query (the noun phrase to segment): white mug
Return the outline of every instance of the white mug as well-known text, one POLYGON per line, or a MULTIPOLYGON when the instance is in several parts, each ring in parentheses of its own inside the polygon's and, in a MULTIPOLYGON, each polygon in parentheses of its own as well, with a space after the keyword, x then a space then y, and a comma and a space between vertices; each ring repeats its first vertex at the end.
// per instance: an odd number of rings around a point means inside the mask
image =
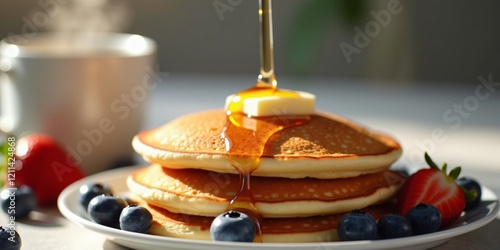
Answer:
POLYGON ((131 162, 133 158, 131 143, 132 138, 141 128, 148 94, 158 83, 156 68, 156 45, 153 40, 139 35, 108 33, 100 33, 89 36, 75 33, 41 33, 32 35, 30 40, 3 39, 0 43, 0 130, 19 137, 31 133, 43 133, 53 136, 66 150, 74 161, 81 166, 86 174, 92 174, 126 162, 131 162))

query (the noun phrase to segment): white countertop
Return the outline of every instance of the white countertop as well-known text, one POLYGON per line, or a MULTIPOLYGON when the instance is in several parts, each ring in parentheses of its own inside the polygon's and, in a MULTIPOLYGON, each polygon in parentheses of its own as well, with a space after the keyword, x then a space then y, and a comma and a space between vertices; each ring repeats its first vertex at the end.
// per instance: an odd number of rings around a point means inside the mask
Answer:
MULTIPOLYGON (((462 165, 464 175, 473 176, 500 196, 500 95, 500 87, 494 87, 488 98, 483 98, 488 89, 483 88, 478 92, 483 100, 479 100, 476 91, 481 82, 467 86, 445 85, 418 85, 369 83, 334 80, 311 80, 303 83, 283 77, 278 79, 280 87, 313 92, 317 97, 317 109, 338 114, 352 119, 370 128, 388 133, 399 139, 404 149, 404 154, 398 165, 407 166, 415 169, 423 165, 423 152, 421 148, 425 147, 437 162, 445 161, 450 165, 462 165), (452 111, 459 105, 464 106, 461 114, 452 111), (412 160, 413 155, 417 155, 420 160, 412 160)), ((163 83, 150 92, 150 98, 144 128, 150 128, 160 125, 186 113, 209 109, 222 108, 227 95, 252 86, 257 78, 253 76, 207 76, 175 75, 171 74, 163 77, 163 83)), ((107 249, 127 249, 112 242, 101 235, 87 230, 66 220, 55 207, 48 207, 32 213, 30 220, 18 221, 17 226, 23 240, 23 249, 107 249)), ((497 249, 500 244, 500 239, 497 234, 500 229, 500 215, 494 221, 482 228, 451 240, 435 249, 497 249)), ((0 219, 0 224, 5 224, 7 220, 4 215, 0 219)))

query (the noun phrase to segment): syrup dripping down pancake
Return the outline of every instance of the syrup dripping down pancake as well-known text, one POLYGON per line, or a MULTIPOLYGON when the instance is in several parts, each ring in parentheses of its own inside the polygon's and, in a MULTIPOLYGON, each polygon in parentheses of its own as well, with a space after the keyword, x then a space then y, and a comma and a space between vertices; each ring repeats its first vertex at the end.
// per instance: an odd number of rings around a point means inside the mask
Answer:
MULTIPOLYGON (((311 116, 310 121, 302 125, 284 129, 274 134, 266 143, 259 167, 251 175, 258 176, 297 178, 312 177, 326 179, 351 177, 385 170, 401 156, 401 147, 395 140, 386 135, 370 131, 354 123, 343 118, 328 114, 316 114, 311 116)), ((230 165, 221 133, 226 123, 226 113, 222 110, 216 110, 186 115, 160 127, 139 133, 133 140, 134 149, 148 161, 172 168, 196 168, 223 173, 236 173, 235 169, 230 165)))
MULTIPOLYGON (((356 208, 363 208, 374 204, 383 202, 393 197, 405 179, 393 171, 383 171, 356 177, 337 179, 319 179, 309 178, 295 179, 272 177, 251 177, 251 190, 255 204, 260 214, 266 218, 301 217, 346 212, 356 208)), ((225 211, 239 188, 238 176, 233 174, 223 174, 197 169, 171 169, 154 164, 148 167, 143 168, 130 175, 127 181, 130 191, 147 202, 169 210, 173 212, 204 216, 217 216, 225 211)))
MULTIPOLYGON (((264 218, 261 223, 262 231, 262 242, 328 242, 338 240, 337 233, 337 227, 339 219, 343 214, 330 215, 294 218, 264 218)), ((207 240, 211 240, 209 229, 214 217, 208 217, 174 213, 162 208, 147 203, 139 199, 139 204, 146 207, 153 214, 153 224, 149 233, 163 236, 188 239, 207 240)), ((363 210, 371 214, 377 220, 386 214, 395 212, 395 208, 394 204, 388 203, 368 207, 363 210)))

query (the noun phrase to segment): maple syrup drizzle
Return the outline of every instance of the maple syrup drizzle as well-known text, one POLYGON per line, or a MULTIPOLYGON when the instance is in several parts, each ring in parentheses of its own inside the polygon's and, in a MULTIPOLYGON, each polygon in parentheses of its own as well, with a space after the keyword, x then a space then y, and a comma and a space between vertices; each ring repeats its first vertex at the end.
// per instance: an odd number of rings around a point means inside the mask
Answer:
POLYGON ((227 107, 227 122, 222 134, 225 141, 226 149, 230 164, 236 169, 239 175, 240 183, 240 189, 230 203, 227 210, 235 210, 243 212, 250 216, 254 220, 257 231, 255 242, 261 242, 261 234, 260 223, 262 217, 255 205, 251 191, 251 174, 259 167, 262 154, 267 141, 273 134, 285 128, 303 124, 309 120, 309 116, 284 116, 280 115, 278 110, 276 116, 261 117, 252 117, 243 113, 243 107, 245 99, 255 97, 271 96, 290 97, 298 97, 297 93, 291 91, 281 90, 277 88, 277 83, 274 73, 272 34, 271 0, 259 0, 260 5, 259 12, 261 28, 261 68, 257 83, 254 87, 235 94, 227 107))
POLYGON ((260 34, 260 55, 261 61, 260 74, 258 80, 258 86, 260 82, 262 85, 266 85, 275 89, 277 85, 274 72, 274 63, 273 42, 272 15, 271 0, 259 0, 259 12, 260 34))

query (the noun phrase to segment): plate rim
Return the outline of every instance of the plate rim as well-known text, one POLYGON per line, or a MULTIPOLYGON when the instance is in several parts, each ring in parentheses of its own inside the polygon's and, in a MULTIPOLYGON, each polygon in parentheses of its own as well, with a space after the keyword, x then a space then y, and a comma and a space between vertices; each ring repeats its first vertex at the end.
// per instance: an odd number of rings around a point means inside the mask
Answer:
POLYGON ((70 221, 79 225, 88 230, 94 231, 104 235, 112 241, 118 241, 123 240, 151 244, 151 246, 173 246, 179 248, 179 244, 184 249, 232 249, 236 248, 247 249, 259 249, 263 248, 282 249, 304 249, 308 248, 313 249, 325 249, 330 248, 355 249, 370 246, 370 249, 381 249, 407 247, 418 245, 422 245, 431 242, 441 242, 438 245, 452 238, 475 230, 489 223, 495 218, 499 211, 499 200, 496 194, 486 186, 482 186, 483 193, 491 197, 486 201, 492 201, 492 206, 484 216, 468 224, 460 225, 433 233, 396 239, 379 239, 370 241, 334 242, 288 243, 261 243, 217 242, 198 240, 194 240, 155 235, 134 233, 108 227, 97 224, 81 216, 78 211, 72 211, 68 205, 73 195, 78 192, 79 187, 83 184, 88 182, 101 180, 100 182, 107 180, 124 178, 134 171, 146 166, 144 165, 134 165, 105 171, 92 175, 88 176, 73 183, 64 189, 59 196, 57 202, 58 208, 63 216, 70 221))

